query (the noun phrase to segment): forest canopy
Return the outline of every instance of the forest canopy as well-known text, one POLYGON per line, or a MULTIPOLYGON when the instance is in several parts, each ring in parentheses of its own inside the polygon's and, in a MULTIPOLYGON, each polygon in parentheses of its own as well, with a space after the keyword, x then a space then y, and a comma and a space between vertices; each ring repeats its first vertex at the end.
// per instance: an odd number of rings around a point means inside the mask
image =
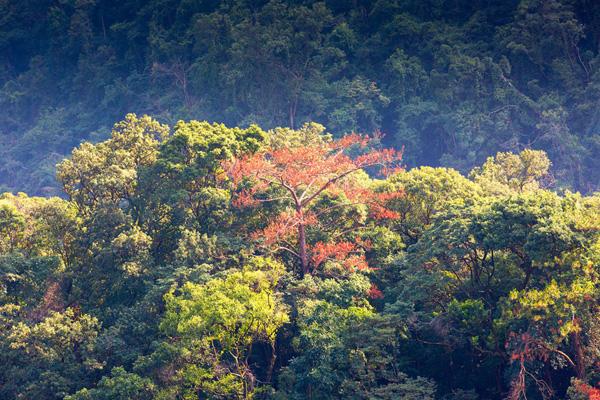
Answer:
POLYGON ((0 365, 0 398, 89 400, 120 399, 260 399, 547 400, 551 399, 592 400, 600 397, 600 195, 548 190, 551 161, 544 151, 500 152, 465 176, 455 169, 438 167, 401 168, 403 154, 382 144, 380 137, 354 134, 337 137, 317 123, 267 130, 253 124, 243 129, 193 120, 169 126, 149 117, 130 114, 114 125, 110 138, 98 143, 83 143, 58 165, 58 178, 66 197, 31 197, 23 193, 0 195, 0 365))
POLYGON ((335 400, 600 400, 600 1, 587 0, 0 0, 0 399, 71 400, 335 400))
POLYGON ((320 122, 337 138, 352 132, 383 132, 386 145, 406 151, 403 160, 410 167, 425 165, 451 167, 465 174, 498 152, 518 153, 529 147, 546 151, 553 162, 552 177, 560 186, 587 193, 598 189, 600 140, 600 3, 593 0, 325 0, 216 1, 210 0, 0 0, 0 186, 6 191, 25 191, 31 194, 61 195, 53 166, 83 141, 97 142, 107 138, 112 123, 130 112, 150 115, 171 126, 182 118, 215 121, 246 128, 255 123, 266 129, 284 125, 296 130, 309 121, 320 122))

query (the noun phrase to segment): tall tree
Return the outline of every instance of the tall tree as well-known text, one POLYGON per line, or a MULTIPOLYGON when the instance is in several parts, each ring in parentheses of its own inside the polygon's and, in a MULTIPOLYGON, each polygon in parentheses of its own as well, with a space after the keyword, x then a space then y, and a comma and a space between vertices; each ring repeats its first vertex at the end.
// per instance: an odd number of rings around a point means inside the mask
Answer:
MULTIPOLYGON (((313 206, 319 198, 327 192, 346 197, 354 204, 377 205, 378 196, 375 192, 360 184, 355 175, 360 171, 370 168, 375 168, 384 173, 389 173, 397 166, 401 159, 401 152, 389 149, 380 150, 367 147, 374 142, 372 138, 353 134, 334 141, 325 136, 312 136, 312 142, 278 147, 277 145, 253 155, 236 159, 228 164, 228 172, 234 183, 242 187, 235 201, 239 206, 250 206, 270 202, 282 202, 286 208, 259 233, 255 233, 255 237, 262 236, 266 244, 277 244, 279 249, 285 250, 293 254, 299 259, 302 275, 310 272, 310 251, 307 242, 307 227, 315 224, 326 210, 314 210, 313 206), (363 153, 353 157, 348 153, 352 150, 359 150, 363 153), (287 241, 291 235, 297 244, 291 247, 287 241)), ((331 243, 322 245, 312 250, 314 254, 313 262, 317 264, 320 257, 328 257, 338 252, 350 253, 354 246, 347 244, 331 243)), ((307 125, 304 129, 308 130, 311 126, 307 125)))

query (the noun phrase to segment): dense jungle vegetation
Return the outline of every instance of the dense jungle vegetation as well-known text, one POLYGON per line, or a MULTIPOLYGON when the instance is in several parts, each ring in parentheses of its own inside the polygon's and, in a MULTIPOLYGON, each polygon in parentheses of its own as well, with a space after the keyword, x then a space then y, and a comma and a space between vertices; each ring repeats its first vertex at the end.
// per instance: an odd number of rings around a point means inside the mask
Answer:
POLYGON ((310 122, 297 129, 234 128, 193 120, 170 127, 146 116, 129 115, 113 127, 110 138, 97 144, 83 143, 58 165, 58 178, 67 198, 3 194, 0 202, 0 399, 130 400, 163 399, 381 399, 424 400, 545 399, 594 400, 600 397, 600 196, 547 190, 550 162, 544 151, 500 152, 464 176, 454 169, 426 167, 402 169, 402 153, 382 146, 381 137, 352 134, 335 139, 322 125, 310 122))
POLYGON ((267 130, 280 125, 298 129, 305 122, 318 121, 338 137, 346 133, 384 131, 387 146, 406 149, 404 161, 409 166, 426 165, 452 167, 465 174, 498 151, 519 152, 525 148, 545 149, 554 163, 553 177, 562 186, 588 193, 598 189, 600 165, 600 2, 593 0, 222 0, 0 0, 0 184, 4 189, 45 195, 60 194, 53 166, 83 140, 95 142, 106 139, 113 123, 129 112, 150 115, 172 126, 180 119, 216 121, 243 128, 255 123, 267 130))
POLYGON ((53 400, 348 399, 359 400, 600 400, 600 2, 595 0, 29 0, 0 0, 0 400, 53 400))

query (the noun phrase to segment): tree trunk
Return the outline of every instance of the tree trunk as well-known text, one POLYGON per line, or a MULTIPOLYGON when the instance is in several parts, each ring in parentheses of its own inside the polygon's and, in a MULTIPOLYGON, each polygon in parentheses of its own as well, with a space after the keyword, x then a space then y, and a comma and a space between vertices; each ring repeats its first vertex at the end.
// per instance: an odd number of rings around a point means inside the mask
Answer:
POLYGON ((308 260, 306 240, 306 236, 304 219, 302 207, 301 203, 298 201, 296 201, 296 207, 297 217, 299 218, 298 231, 298 253, 300 257, 301 263, 301 275, 302 277, 308 273, 308 260))
POLYGON ((266 376, 266 380, 269 384, 271 382, 274 369, 277 356, 276 352, 275 341, 271 341, 271 356, 270 358, 266 376))
MULTIPOLYGON (((575 371, 578 379, 585 379, 585 357, 579 330, 572 333, 572 345, 574 349, 575 355, 575 371)), ((577 327, 579 327, 579 320, 575 317, 574 322, 577 327)))
POLYGON ((304 222, 300 222, 298 226, 299 253, 301 262, 302 270, 302 276, 308 274, 308 259, 306 245, 306 236, 304 222))
POLYGON ((525 271, 525 278, 522 284, 521 290, 525 290, 530 282, 531 276, 533 272, 532 262, 531 262, 528 257, 520 266, 521 269, 525 271))

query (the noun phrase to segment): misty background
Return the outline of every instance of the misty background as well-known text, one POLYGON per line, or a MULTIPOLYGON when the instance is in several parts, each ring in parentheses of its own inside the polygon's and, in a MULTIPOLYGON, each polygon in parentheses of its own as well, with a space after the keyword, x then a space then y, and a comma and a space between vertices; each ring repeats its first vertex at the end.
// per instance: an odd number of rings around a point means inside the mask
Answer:
POLYGON ((180 119, 210 120, 243 127, 255 122, 265 129, 277 126, 299 127, 306 121, 318 121, 336 136, 351 131, 384 132, 386 144, 405 149, 404 162, 408 165, 450 166, 466 172, 498 151, 518 151, 526 148, 545 149, 553 162, 552 172, 557 186, 588 192, 598 189, 600 173, 600 2, 589 0, 378 0, 280 1, 148 0, 0 0, 0 191, 19 191, 47 195, 61 193, 55 178, 55 164, 83 140, 98 141, 107 138, 112 124, 129 112, 146 113, 170 125, 180 119))

